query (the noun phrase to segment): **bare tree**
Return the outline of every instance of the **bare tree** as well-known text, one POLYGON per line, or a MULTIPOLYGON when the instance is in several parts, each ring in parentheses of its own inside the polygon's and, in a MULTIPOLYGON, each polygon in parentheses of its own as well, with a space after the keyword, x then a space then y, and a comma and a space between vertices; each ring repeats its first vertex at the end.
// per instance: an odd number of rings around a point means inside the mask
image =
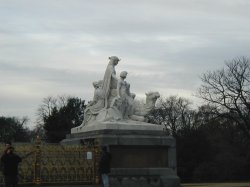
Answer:
POLYGON ((81 124, 83 120, 84 114, 84 110, 86 106, 85 101, 80 99, 80 98, 68 96, 62 95, 64 96, 50 97, 44 98, 41 105, 39 107, 37 115, 38 115, 37 124, 35 131, 42 137, 51 142, 58 142, 64 138, 66 134, 70 133, 70 129, 81 124))
POLYGON ((70 96, 60 95, 62 96, 55 97, 49 96, 45 98, 42 100, 42 104, 39 107, 37 113, 37 117, 38 115, 37 121, 38 125, 42 122, 43 122, 45 118, 51 115, 53 110, 58 110, 58 109, 66 106, 67 105, 67 101, 69 97, 70 96))
POLYGON ((52 110, 57 107, 57 99, 51 96, 47 96, 49 97, 44 98, 41 105, 40 106, 38 110, 38 114, 37 112, 39 119, 43 119, 46 115, 47 116, 51 115, 52 110))
POLYGON ((157 108, 152 111, 148 117, 150 122, 158 124, 165 125, 166 129, 166 131, 170 134, 174 136, 176 136, 178 130, 184 127, 190 126, 194 123, 192 123, 194 115, 193 111, 190 107, 191 103, 188 99, 181 97, 175 96, 171 96, 167 98, 161 98, 159 99, 157 108))
POLYGON ((198 91, 198 96, 204 100, 210 105, 215 106, 217 113, 217 115, 233 120, 239 127, 246 136, 250 138, 250 60, 245 57, 234 58, 231 62, 226 62, 225 68, 220 70, 205 73, 201 76, 202 84, 198 91))

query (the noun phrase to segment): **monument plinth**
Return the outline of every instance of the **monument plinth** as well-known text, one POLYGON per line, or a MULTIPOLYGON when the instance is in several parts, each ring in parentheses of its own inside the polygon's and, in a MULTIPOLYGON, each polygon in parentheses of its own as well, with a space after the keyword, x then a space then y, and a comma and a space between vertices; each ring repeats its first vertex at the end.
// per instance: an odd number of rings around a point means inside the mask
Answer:
POLYGON ((98 81, 93 83, 95 90, 93 101, 90 102, 85 111, 85 118, 82 124, 78 127, 71 129, 71 134, 67 135, 66 139, 61 142, 64 144, 78 144, 96 141, 102 146, 108 146, 112 156, 111 171, 110 177, 111 187, 128 186, 135 186, 179 187, 179 179, 176 173, 176 146, 174 137, 164 135, 163 126, 147 123, 145 116, 154 108, 156 100, 160 97, 159 92, 150 92, 146 94, 146 103, 138 105, 134 100, 136 94, 130 93, 130 85, 125 80, 127 72, 121 72, 119 81, 116 77, 115 66, 118 64, 119 58, 112 56, 108 65, 103 80, 98 81))

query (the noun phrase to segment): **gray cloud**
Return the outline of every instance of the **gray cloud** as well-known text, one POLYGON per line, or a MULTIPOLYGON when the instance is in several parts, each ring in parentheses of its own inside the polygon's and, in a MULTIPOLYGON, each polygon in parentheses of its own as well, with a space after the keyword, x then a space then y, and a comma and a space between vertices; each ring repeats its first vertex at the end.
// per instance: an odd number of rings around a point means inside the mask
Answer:
POLYGON ((101 79, 108 61, 107 56, 118 55, 122 60, 117 67, 117 74, 123 70, 129 71, 128 80, 131 84, 131 89, 140 97, 144 97, 144 93, 151 90, 158 90, 164 95, 176 94, 196 100, 192 95, 200 84, 199 75, 208 70, 222 68, 225 60, 229 60, 237 56, 248 55, 250 38, 249 12, 250 2, 246 0, 219 0, 215 1, 207 0, 202 1, 198 0, 158 0, 154 1, 148 0, 129 1, 114 0, 94 1, 80 0, 45 0, 41 1, 25 0, 20 1, 16 0, 7 2, 0 0, 0 82, 1 86, 0 99, 0 115, 15 115, 20 116, 27 115, 34 121, 35 112, 43 98, 49 95, 68 94, 77 96, 87 100, 91 99, 93 94, 92 81, 101 79))

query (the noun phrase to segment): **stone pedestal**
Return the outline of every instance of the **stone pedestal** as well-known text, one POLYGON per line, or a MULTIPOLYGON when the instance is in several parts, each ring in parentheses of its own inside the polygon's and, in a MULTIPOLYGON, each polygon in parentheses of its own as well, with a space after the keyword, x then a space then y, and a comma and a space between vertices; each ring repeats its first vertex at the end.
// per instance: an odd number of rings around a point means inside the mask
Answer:
POLYGON ((108 146, 109 150, 112 154, 111 175, 110 174, 111 187, 128 186, 134 187, 139 186, 148 187, 146 186, 169 187, 179 187, 179 179, 176 173, 176 148, 175 139, 172 137, 164 135, 163 128, 164 127, 146 123, 139 123, 131 121, 127 122, 105 122, 83 127, 81 133, 73 133, 68 135, 66 139, 61 142, 64 144, 79 144, 82 142, 96 140, 103 146, 108 146))

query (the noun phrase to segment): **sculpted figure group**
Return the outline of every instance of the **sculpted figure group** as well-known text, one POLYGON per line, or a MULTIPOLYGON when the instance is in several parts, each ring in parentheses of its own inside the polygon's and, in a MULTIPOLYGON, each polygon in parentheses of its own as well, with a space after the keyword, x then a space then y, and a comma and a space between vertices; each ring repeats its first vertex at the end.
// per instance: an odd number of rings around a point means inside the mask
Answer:
POLYGON ((109 62, 105 72, 103 80, 93 82, 94 90, 95 88, 93 101, 90 101, 85 110, 84 119, 83 124, 77 128, 89 125, 95 121, 101 121, 99 122, 110 121, 123 121, 130 120, 141 121, 141 122, 145 121, 145 116, 155 105, 156 100, 160 97, 159 92, 151 92, 146 94, 146 104, 139 107, 135 105, 135 94, 130 92, 130 84, 127 82, 125 80, 128 74, 126 71, 121 71, 119 80, 116 76, 115 66, 117 65, 120 60, 117 56, 113 56, 109 57, 109 62))

